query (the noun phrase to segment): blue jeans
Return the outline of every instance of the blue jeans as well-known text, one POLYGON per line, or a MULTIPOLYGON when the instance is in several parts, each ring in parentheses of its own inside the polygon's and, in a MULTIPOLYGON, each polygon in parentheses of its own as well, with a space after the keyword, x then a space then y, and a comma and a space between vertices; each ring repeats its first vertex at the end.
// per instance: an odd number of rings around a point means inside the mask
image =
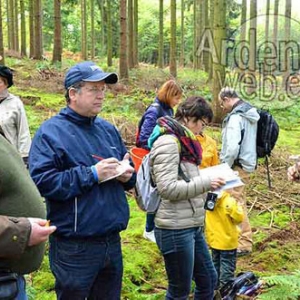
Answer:
POLYGON ((145 228, 146 232, 150 232, 154 230, 155 225, 154 221, 155 217, 155 213, 147 213, 146 216, 146 226, 145 228))
POLYGON ((49 253, 50 263, 50 267, 56 279, 55 288, 58 300, 81 300, 85 299, 110 300, 120 300, 123 269, 122 254, 119 234, 115 234, 106 238, 100 239, 89 239, 73 240, 51 236, 49 253))
POLYGON ((237 253, 236 249, 232 250, 220 250, 212 249, 212 257, 216 270, 218 274, 218 287, 220 288, 227 283, 234 280, 234 275, 236 267, 236 253, 237 253))
POLYGON ((186 300, 189 296, 191 287, 192 279, 195 281, 196 286, 194 294, 194 300, 208 300, 213 299, 214 291, 217 281, 217 274, 213 265, 210 254, 203 236, 203 227, 197 227, 179 230, 174 230, 160 229, 155 227, 155 235, 157 244, 164 258, 166 271, 168 278, 168 288, 166 296, 166 299, 186 300))
POLYGON ((16 300, 28 300, 28 298, 26 294, 26 284, 24 276, 20 275, 18 277, 18 290, 19 288, 18 297, 17 295, 16 300))

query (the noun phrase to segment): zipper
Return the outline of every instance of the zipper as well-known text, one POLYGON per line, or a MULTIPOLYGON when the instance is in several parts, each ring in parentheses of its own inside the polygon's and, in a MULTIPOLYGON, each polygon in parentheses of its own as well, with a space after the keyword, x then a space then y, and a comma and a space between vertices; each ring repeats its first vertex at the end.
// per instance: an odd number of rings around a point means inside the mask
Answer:
POLYGON ((77 203, 78 205, 77 201, 77 197, 75 197, 75 204, 74 202, 75 206, 75 212, 74 227, 74 232, 77 232, 77 216, 78 218, 77 213, 78 209, 77 208, 77 203))

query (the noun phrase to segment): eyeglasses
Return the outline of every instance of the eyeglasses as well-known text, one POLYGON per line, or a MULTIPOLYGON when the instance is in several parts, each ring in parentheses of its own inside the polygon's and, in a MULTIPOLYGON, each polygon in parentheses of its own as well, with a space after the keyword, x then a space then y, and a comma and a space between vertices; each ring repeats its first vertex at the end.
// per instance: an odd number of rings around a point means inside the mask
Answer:
POLYGON ((202 122, 202 126, 203 128, 208 126, 208 123, 202 119, 199 120, 202 122))
POLYGON ((85 89, 88 90, 86 91, 94 95, 100 94, 104 94, 107 88, 106 85, 102 86, 101 88, 93 87, 86 87, 85 85, 85 89))

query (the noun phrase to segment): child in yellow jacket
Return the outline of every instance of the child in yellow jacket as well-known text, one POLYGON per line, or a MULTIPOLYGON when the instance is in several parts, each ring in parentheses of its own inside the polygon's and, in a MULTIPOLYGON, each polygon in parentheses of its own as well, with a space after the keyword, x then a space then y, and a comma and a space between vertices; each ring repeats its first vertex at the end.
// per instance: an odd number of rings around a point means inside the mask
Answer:
MULTIPOLYGON (((231 197, 229 193, 223 192, 217 199, 215 207, 213 211, 206 211, 205 226, 206 240, 211 249, 213 262, 218 274, 218 287, 222 286, 228 282, 233 280, 236 267, 236 261, 239 233, 240 229, 237 225, 243 221, 243 212, 242 208, 233 197, 231 197)), ((202 132, 197 137, 202 147, 202 161, 200 167, 201 169, 219 164, 218 154, 216 141, 202 132)))
POLYGON ((243 219, 243 209, 229 193, 223 192, 217 200, 213 211, 206 211, 206 218, 205 222, 206 226, 206 236, 207 242, 211 249, 213 262, 218 274, 218 285, 221 287, 228 282, 233 280, 236 267, 236 259, 239 234, 240 230, 237 225, 241 223, 243 219))

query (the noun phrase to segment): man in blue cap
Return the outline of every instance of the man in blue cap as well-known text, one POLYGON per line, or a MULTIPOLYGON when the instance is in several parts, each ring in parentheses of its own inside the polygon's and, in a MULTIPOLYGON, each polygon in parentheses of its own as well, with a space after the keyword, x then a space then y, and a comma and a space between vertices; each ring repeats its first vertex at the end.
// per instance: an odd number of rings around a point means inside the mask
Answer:
POLYGON ((100 299, 115 300, 120 299, 123 268, 120 238, 120 231, 126 229, 129 218, 129 208, 126 198, 125 191, 134 187, 136 178, 129 156, 118 130, 111 124, 97 116, 101 109, 107 84, 114 84, 119 80, 116 73, 104 73, 94 62, 82 62, 70 68, 66 75, 65 80, 67 107, 61 110, 60 113, 42 124, 34 137, 29 158, 30 173, 40 192, 46 198, 47 212, 47 219, 58 228, 55 233, 50 239, 50 247, 49 252, 50 266, 56 280, 55 288, 58 299, 100 299))

